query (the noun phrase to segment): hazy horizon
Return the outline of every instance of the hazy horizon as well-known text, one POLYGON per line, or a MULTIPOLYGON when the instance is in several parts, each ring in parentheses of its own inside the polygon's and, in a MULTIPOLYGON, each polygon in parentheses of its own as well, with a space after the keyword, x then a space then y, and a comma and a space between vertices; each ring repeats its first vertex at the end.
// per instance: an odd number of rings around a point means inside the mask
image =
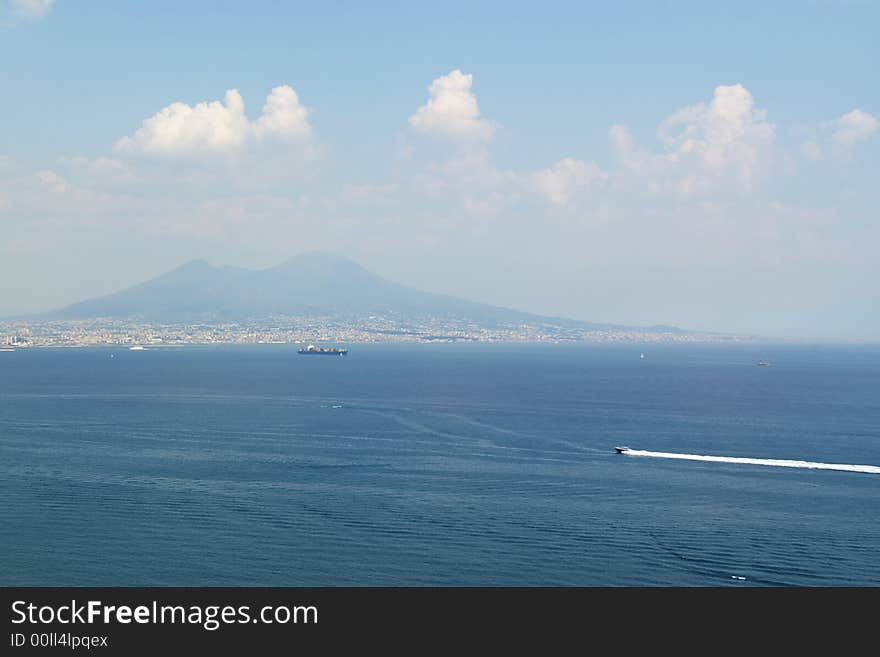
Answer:
POLYGON ((143 6, 42 0, 0 1, 0 54, 14 65, 1 72, 6 101, 0 109, 0 318, 39 313, 142 283, 194 259, 251 269, 270 267, 303 252, 320 251, 348 257, 382 278, 421 290, 542 315, 632 326, 673 325, 694 330, 823 341, 880 341, 877 186, 880 145, 880 92, 876 80, 878 6, 838 3, 711 6, 686 2, 618 7, 573 3, 449 4, 439 7, 309 7, 158 2, 143 6))
MULTIPOLYGON (((165 275, 174 273, 194 264, 205 264, 214 269, 220 271, 229 268, 250 272, 265 271, 275 269, 304 256, 319 256, 334 259, 341 259, 361 266, 361 264, 340 254, 327 251, 306 251, 280 261, 265 266, 245 267, 214 262, 206 258, 194 258, 147 279, 134 282, 131 286, 110 290, 109 295, 126 291, 145 283, 149 283, 165 275)), ((453 295, 448 295, 452 298, 467 302, 474 302, 518 312, 530 313, 548 319, 576 320, 598 324, 607 324, 633 328, 649 328, 661 326, 677 328, 696 333, 707 332, 704 328, 659 323, 636 325, 626 325, 614 322, 596 321, 590 318, 582 318, 548 315, 542 315, 525 308, 519 308, 504 306, 453 295)), ((802 342, 812 342, 817 344, 878 343, 878 340, 850 339, 819 339, 796 336, 763 335, 739 333, 738 337, 755 339, 761 341, 773 341, 797 343, 802 342)), ((98 300, 108 295, 97 295, 75 300, 71 303, 27 314, 0 316, 0 321, 42 321, 40 315, 59 311, 82 302, 98 300)), ((430 294, 435 291, 409 287, 409 289, 430 294)), ((734 335, 730 332, 718 331, 707 331, 711 333, 734 335)), ((394 284, 399 282, 384 278, 388 282, 394 284)), ((376 273, 365 269, 370 274, 376 273)))

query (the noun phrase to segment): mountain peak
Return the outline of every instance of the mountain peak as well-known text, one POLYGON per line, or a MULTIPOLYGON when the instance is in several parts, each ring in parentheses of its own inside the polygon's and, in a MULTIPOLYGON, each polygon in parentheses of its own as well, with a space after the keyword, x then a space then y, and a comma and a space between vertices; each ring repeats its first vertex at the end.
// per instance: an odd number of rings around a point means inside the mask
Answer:
POLYGON ((182 271, 205 270, 215 269, 207 260, 201 259, 193 259, 181 265, 172 271, 182 271))
POLYGON ((314 286, 328 285, 346 287, 354 285, 360 286, 366 280, 382 280, 354 261, 336 254, 316 251, 299 254, 266 271, 275 272, 288 278, 293 278, 311 281, 314 286))
POLYGON ((274 267, 278 268, 301 267, 342 267, 362 269, 360 265, 348 258, 334 253, 321 251, 308 251, 293 256, 274 267))
POLYGON ((444 317, 465 319, 489 323, 519 321, 531 316, 525 313, 419 291, 396 284, 370 272, 354 261, 333 253, 314 251, 299 254, 276 266, 257 271, 232 267, 216 267, 201 259, 190 261, 167 273, 114 294, 77 303, 48 315, 57 318, 136 317, 148 320, 175 321, 231 320, 254 319, 283 316, 329 316, 346 317, 392 313, 396 317, 444 317))

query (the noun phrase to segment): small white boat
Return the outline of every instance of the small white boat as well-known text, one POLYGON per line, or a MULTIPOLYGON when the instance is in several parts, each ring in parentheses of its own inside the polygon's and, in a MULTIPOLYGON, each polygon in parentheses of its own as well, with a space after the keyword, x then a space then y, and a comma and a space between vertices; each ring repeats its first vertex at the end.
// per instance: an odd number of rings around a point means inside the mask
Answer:
POLYGON ((129 350, 140 351, 146 349, 142 346, 140 345, 130 346, 129 350))
POLYGON ((618 446, 614 448, 617 453, 626 454, 630 449, 630 448, 626 446, 618 446))

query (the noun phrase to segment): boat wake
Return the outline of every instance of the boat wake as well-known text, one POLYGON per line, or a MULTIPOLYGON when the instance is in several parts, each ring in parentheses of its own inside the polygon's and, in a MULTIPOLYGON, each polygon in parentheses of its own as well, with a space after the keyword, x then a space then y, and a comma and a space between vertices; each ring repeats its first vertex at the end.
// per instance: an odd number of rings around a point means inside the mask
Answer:
POLYGON ((796 460, 769 459, 717 456, 677 453, 658 452, 625 448, 621 453, 632 456, 702 461, 741 464, 796 468, 817 469, 855 472, 871 474, 880 474, 880 466, 870 465, 825 463, 796 460))

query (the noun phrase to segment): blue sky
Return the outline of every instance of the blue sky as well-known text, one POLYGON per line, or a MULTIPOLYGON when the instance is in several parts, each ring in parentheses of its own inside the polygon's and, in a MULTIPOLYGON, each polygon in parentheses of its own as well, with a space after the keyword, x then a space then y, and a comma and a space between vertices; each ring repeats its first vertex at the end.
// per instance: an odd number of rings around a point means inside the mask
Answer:
POLYGON ((819 339, 880 339, 879 267, 876 263, 880 101, 877 35, 880 5, 868 2, 690 3, 388 3, 76 2, 71 0, 8 0, 0 3, 0 126, 0 315, 37 311, 122 287, 199 256, 219 264, 265 266, 307 249, 341 251, 381 274, 422 288, 534 311, 601 321, 685 326, 819 339), (271 93, 275 110, 262 110, 271 93))

